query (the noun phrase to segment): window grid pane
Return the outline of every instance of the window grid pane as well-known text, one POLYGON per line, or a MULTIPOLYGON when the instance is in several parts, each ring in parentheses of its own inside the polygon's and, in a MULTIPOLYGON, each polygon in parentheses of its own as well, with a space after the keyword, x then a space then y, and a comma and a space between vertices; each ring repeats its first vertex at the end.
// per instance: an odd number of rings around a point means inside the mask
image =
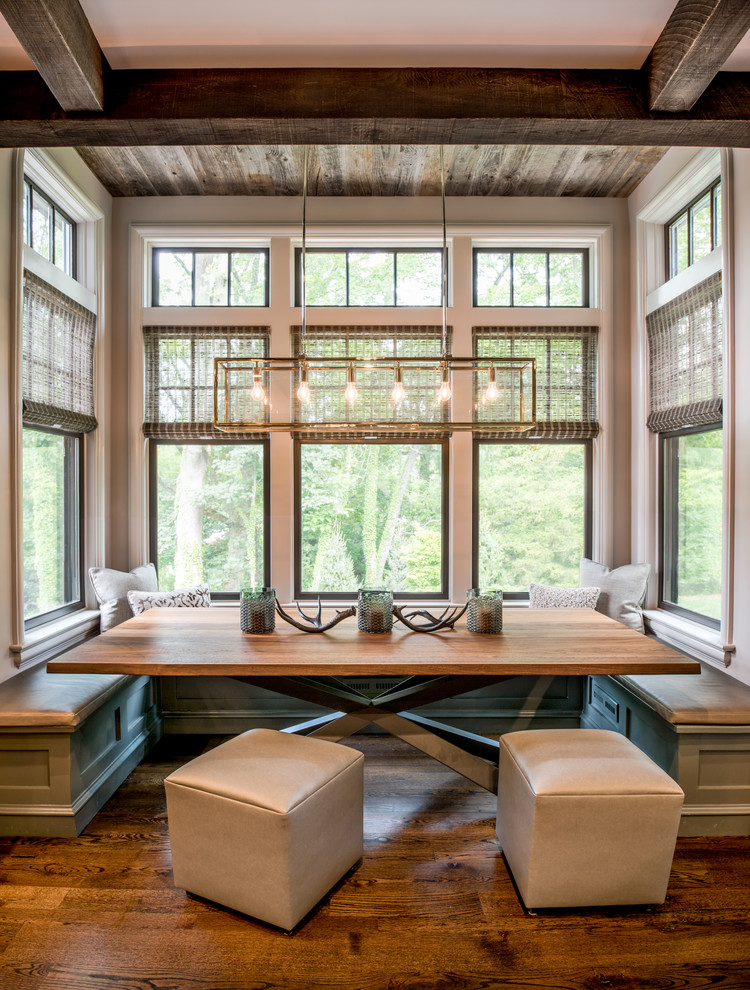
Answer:
POLYGON ((350 443, 322 444, 299 442, 298 501, 299 511, 298 594, 324 594, 354 595, 359 587, 383 587, 402 595, 445 595, 444 477, 444 448, 442 443, 350 443))
MULTIPOLYGON (((442 302, 442 251, 438 249, 330 249, 308 248, 305 253, 305 303, 307 307, 395 307, 440 306, 442 302)), ((295 254, 295 303, 298 307, 302 301, 302 252, 298 247, 295 254)))
POLYGON ((578 586, 579 560, 586 555, 587 535, 586 493, 587 489, 586 443, 561 444, 519 443, 477 443, 477 518, 476 529, 477 579, 479 587, 499 589, 509 593, 526 593, 531 581, 558 586, 578 586))
POLYGON ((588 307, 588 251, 583 249, 567 250, 519 250, 474 248, 474 307, 588 307))
POLYGON ((167 306, 181 307, 194 306, 221 307, 245 306, 263 307, 268 305, 268 249, 261 249, 233 251, 217 249, 165 248, 154 248, 152 254, 152 307, 167 306))
POLYGON ((262 585, 266 582, 265 565, 265 447, 264 443, 222 444, 177 444, 156 442, 155 475, 153 481, 152 555, 156 563, 161 590, 171 590, 207 582, 213 594, 237 594, 242 588, 262 585))

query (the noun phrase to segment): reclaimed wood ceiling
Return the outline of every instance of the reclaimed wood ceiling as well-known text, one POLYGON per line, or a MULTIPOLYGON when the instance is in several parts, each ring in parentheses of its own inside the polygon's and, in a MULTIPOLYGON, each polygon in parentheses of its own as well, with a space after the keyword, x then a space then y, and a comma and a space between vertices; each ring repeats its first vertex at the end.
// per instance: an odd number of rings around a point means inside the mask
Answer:
MULTIPOLYGON (((304 151, 302 146, 227 146, 81 147, 77 151, 113 197, 226 195, 297 196, 302 194, 304 151)), ((478 196, 627 197, 668 149, 659 147, 547 145, 474 145, 445 147, 444 152, 447 196, 478 196)), ((439 147, 418 145, 324 145, 310 147, 308 163, 308 194, 315 196, 434 196, 440 194, 440 168, 439 147)))

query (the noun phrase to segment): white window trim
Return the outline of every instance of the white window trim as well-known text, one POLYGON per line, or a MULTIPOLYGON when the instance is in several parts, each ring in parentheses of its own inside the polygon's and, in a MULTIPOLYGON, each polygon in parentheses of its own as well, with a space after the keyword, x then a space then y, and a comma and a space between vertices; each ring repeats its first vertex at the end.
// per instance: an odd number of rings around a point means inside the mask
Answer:
POLYGON ((99 206, 84 194, 50 154, 41 149, 16 152, 14 183, 14 223, 11 235, 14 248, 13 293, 12 374, 10 388, 12 416, 11 456, 13 468, 11 499, 13 546, 11 649, 16 666, 24 667, 58 652, 84 637, 96 621, 95 601, 87 580, 88 567, 103 563, 105 542, 105 433, 107 425, 105 354, 108 344, 105 311, 104 248, 104 214, 99 206), (83 539, 84 551, 81 579, 84 609, 25 631, 23 612, 22 508, 23 504, 22 441, 22 282, 24 264, 97 315, 97 334, 94 355, 95 395, 98 428, 83 437, 84 471, 83 539), (23 201, 25 176, 30 178, 76 222, 77 280, 71 278, 23 244, 23 201))
POLYGON ((640 210, 636 219, 637 282, 635 308, 636 330, 633 336, 634 383, 632 412, 633 544, 636 559, 655 562, 648 593, 646 619, 652 631, 666 641, 718 667, 729 667, 735 648, 733 643, 734 627, 734 345, 733 268, 734 264, 731 149, 701 151, 640 210), (660 507, 658 497, 659 463, 658 437, 646 428, 649 396, 648 348, 645 325, 647 314, 718 269, 722 271, 724 310, 724 367, 723 371, 724 445, 723 545, 722 550, 722 611, 719 631, 681 615, 655 608, 658 595, 659 525, 660 507), (664 226, 678 211, 720 177, 722 185, 722 246, 670 280, 666 278, 664 226))
MULTIPOLYGON (((598 325, 600 329, 598 402, 601 433, 594 441, 592 553, 597 560, 612 565, 614 541, 614 454, 611 437, 614 414, 612 341, 614 258, 611 224, 515 224, 449 223, 449 256, 451 260, 449 295, 454 320, 453 353, 471 355, 471 327, 475 325, 598 325), (590 308, 476 308, 472 306, 472 250, 472 246, 580 247, 589 248, 590 308)), ((131 521, 129 539, 130 567, 148 561, 149 545, 147 443, 142 432, 144 397, 142 325, 260 324, 271 323, 271 353, 288 353, 288 327, 300 320, 300 308, 292 306, 294 247, 301 245, 299 224, 132 224, 130 230, 129 345, 129 390, 128 405, 131 521), (150 298, 151 248, 166 246, 269 246, 270 307, 152 307, 145 305, 150 298), (286 247, 278 251, 278 239, 284 239, 286 247)), ((270 437, 271 461, 270 494, 273 511, 270 526, 272 580, 281 601, 293 598, 293 442, 287 434, 273 433, 270 437)), ((471 582, 471 513, 472 441, 469 433, 454 435, 450 448, 449 527, 450 532, 449 597, 462 601, 471 582)), ((378 245, 441 246, 434 224, 315 224, 308 224, 307 244, 337 246, 378 245)), ((441 321, 441 308, 368 307, 366 321, 386 325, 441 321)), ((338 323, 351 308, 315 308, 314 324, 338 323)))

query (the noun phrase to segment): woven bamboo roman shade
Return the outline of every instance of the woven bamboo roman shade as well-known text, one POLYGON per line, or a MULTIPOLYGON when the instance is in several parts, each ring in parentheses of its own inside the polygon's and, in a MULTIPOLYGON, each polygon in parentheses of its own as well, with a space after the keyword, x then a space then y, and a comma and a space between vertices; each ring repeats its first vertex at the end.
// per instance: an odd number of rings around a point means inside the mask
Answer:
MULTIPOLYGON (((293 422, 310 424, 342 424, 342 436, 346 436, 345 423, 407 423, 436 424, 435 436, 442 436, 441 424, 450 420, 450 402, 441 403, 436 398, 441 379, 439 370, 411 369, 408 363, 401 368, 406 396, 396 407, 392 404, 391 393, 394 380, 392 367, 363 370, 356 381, 358 393, 356 402, 349 406, 344 397, 347 375, 345 367, 324 370, 310 369, 311 402, 303 404, 295 397, 293 403, 293 422)), ((384 358, 393 359, 415 357, 440 358, 443 333, 441 326, 371 326, 316 326, 307 328, 305 334, 305 356, 309 358, 384 358)), ((292 354, 300 356, 301 326, 292 327, 292 354)), ((388 438, 398 438, 402 434, 388 430, 388 438)), ((450 351, 451 331, 448 327, 447 342, 450 351)), ((336 436, 327 428, 325 437, 336 436)), ((403 436, 414 436, 405 429, 403 436)))
MULTIPOLYGON (((268 353, 269 330, 267 326, 240 327, 228 326, 205 326, 195 327, 173 326, 145 326, 143 330, 145 358, 145 409, 143 430, 147 437, 159 439, 189 439, 226 438, 232 434, 214 427, 214 358, 266 357, 268 353)), ((268 420, 267 408, 251 399, 247 390, 243 389, 232 396, 234 415, 256 422, 268 420), (238 408, 240 403, 249 408, 238 408)))
POLYGON ((646 423, 652 432, 663 432, 693 425, 713 425, 722 423, 723 331, 721 272, 717 272, 649 315, 646 322, 649 348, 650 411, 646 423))
POLYGON ((96 333, 96 315, 28 270, 25 270, 23 285, 23 325, 22 372, 23 422, 25 426, 54 427, 75 432, 89 432, 98 426, 94 411, 93 353, 96 333))
MULTIPOLYGON (((505 327, 473 327, 474 356, 478 358, 536 358, 536 427, 525 438, 586 439, 597 436, 599 431, 597 401, 599 328, 595 326, 505 327)), ((487 384, 480 371, 474 373, 474 420, 480 423, 512 418, 517 398, 514 393, 515 385, 502 388, 499 398, 490 403, 483 403, 483 388, 487 384)), ((489 435, 496 439, 518 438, 518 432, 498 431, 489 435)))

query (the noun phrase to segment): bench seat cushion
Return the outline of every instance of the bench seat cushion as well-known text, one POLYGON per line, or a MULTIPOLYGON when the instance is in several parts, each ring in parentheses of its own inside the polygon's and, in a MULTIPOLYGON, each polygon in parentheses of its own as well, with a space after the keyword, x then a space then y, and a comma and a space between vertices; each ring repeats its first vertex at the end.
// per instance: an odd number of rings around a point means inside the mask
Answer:
POLYGON ((750 687, 709 665, 701 664, 702 671, 700 675, 615 675, 613 679, 621 684, 640 700, 651 707, 663 718, 672 724, 719 725, 750 725, 750 687))
POLYGON ((18 674, 0 684, 0 726, 5 728, 30 726, 45 727, 61 726, 72 729, 83 723, 88 716, 132 679, 132 675, 102 674, 48 674, 43 664, 18 674))

